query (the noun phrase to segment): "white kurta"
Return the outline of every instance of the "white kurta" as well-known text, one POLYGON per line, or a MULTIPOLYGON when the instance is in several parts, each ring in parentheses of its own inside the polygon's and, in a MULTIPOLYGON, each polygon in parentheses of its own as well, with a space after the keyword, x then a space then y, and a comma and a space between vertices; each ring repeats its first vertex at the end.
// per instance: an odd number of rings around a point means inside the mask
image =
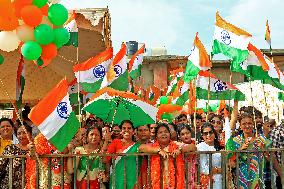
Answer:
MULTIPOLYGON (((208 175, 209 173, 209 155, 207 154, 201 154, 200 157, 200 172, 203 174, 208 175)), ((221 168, 221 153, 215 153, 213 154, 212 155, 212 167, 221 168)), ((214 174, 213 177, 214 181, 213 182, 213 188, 216 189, 221 189, 222 187, 222 175, 220 174, 214 174)), ((202 143, 197 144, 197 151, 215 151, 217 150, 213 147, 215 146, 210 146, 204 142, 200 142, 202 143)), ((209 184, 208 187, 209 188, 210 188, 209 184)))

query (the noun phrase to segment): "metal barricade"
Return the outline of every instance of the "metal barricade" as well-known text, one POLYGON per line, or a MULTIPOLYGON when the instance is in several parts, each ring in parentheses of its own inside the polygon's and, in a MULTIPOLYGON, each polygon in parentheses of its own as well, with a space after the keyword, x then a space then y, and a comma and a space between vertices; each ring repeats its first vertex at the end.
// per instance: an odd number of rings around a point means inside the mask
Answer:
MULTIPOLYGON (((87 166, 87 170, 85 174, 87 188, 91 189, 94 188, 94 174, 100 174, 97 185, 100 188, 105 188, 111 181, 111 188, 126 189, 130 188, 145 189, 153 188, 153 184, 158 185, 162 188, 171 182, 166 179, 174 179, 172 188, 181 188, 177 184, 179 180, 184 180, 184 188, 189 189, 193 188, 193 185, 199 185, 207 179, 208 188, 214 188, 214 182, 216 182, 216 173, 222 178, 219 184, 224 188, 240 188, 243 183, 241 182, 242 172, 247 170, 248 185, 246 186, 250 189, 253 179, 258 178, 257 183, 261 189, 267 187, 270 182, 270 188, 276 188, 276 179, 275 168, 277 161, 282 174, 282 186, 284 186, 284 149, 271 149, 263 151, 253 151, 249 150, 235 151, 206 151, 182 154, 183 160, 183 166, 181 171, 176 158, 173 158, 173 170, 169 170, 170 165, 169 160, 160 158, 159 174, 160 173, 159 183, 153 183, 152 179, 156 170, 151 167, 153 157, 159 155, 138 153, 128 154, 109 154, 97 153, 84 155, 82 154, 47 155, 39 156, 40 163, 34 159, 35 162, 34 167, 35 188, 46 188, 51 189, 57 182, 58 188, 72 188, 76 189, 78 185, 78 172, 82 171, 80 166, 76 160, 82 157, 86 157, 87 166), (73 163, 73 176, 69 175, 66 168, 68 157, 73 163), (94 172, 94 157, 99 157, 98 172, 94 172), (219 159, 221 167, 214 167, 216 159, 215 154, 220 154, 221 159, 219 159), (276 160, 275 152, 281 152, 281 162, 276 160), (134 178, 134 182, 132 186, 127 178, 134 178), (204 168, 204 162, 199 162, 205 158, 208 162, 204 168), (122 160, 123 167, 118 163, 118 159, 122 160), (179 170, 183 173, 182 177, 178 177, 179 170), (268 175, 271 182, 265 180, 268 175), (116 178, 119 177, 123 177, 122 181, 116 178), (263 167, 269 162, 269 166, 263 167), (189 171, 195 170, 194 174, 189 171), (269 177, 267 171, 271 173, 269 177), (122 175, 117 175, 117 173, 122 173, 122 175), (189 161, 190 158, 195 161, 189 161), (116 169, 124 169, 119 171, 116 169), (231 160, 229 161, 229 155, 231 160), (135 162, 132 164, 128 163, 135 162)), ((8 176, 9 189, 12 189, 15 177, 14 172, 15 166, 19 166, 22 174, 20 178, 21 188, 25 188, 26 179, 28 175, 24 174, 27 166, 33 166, 27 163, 27 156, 0 156, 0 164, 0 168, 6 171, 6 176, 8 176), (1 167, 1 165, 5 161, 8 167, 1 167)), ((4 179, 2 174, 1 179, 4 179)))

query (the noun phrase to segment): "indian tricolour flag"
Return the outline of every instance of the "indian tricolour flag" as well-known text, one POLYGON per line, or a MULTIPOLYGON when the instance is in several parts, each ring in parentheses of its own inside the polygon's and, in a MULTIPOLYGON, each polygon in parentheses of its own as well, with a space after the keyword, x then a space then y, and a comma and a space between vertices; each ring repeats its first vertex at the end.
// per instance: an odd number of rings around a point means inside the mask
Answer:
POLYGON ((178 85, 175 90, 173 94, 173 98, 172 103, 177 105, 182 106, 184 105, 187 100, 188 102, 189 96, 189 83, 184 82, 182 78, 180 81, 179 79, 178 85))
POLYGON ((175 90, 177 86, 178 81, 183 77, 184 73, 183 69, 176 69, 178 70, 174 70, 171 74, 171 77, 170 75, 171 80, 168 87, 167 88, 166 96, 168 96, 172 94, 175 90))
POLYGON ((190 55, 189 54, 188 59, 185 71, 183 78, 185 82, 189 82, 197 76, 200 70, 207 70, 211 68, 212 66, 211 61, 210 63, 209 57, 203 45, 199 39, 198 37, 198 33, 196 33, 196 35, 190 55))
POLYGON ((145 51, 145 45, 144 45, 134 54, 129 62, 129 75, 131 78, 131 79, 135 80, 136 78, 141 76, 141 71, 143 59, 143 55, 145 51))
POLYGON ((114 89, 122 91, 126 91, 127 90, 129 86, 128 77, 128 68, 127 70, 128 64, 126 54, 126 45, 123 43, 121 48, 119 52, 117 53, 108 70, 102 82, 101 87, 102 88, 106 87, 110 87, 114 89))
POLYGON ((76 19, 76 14, 74 11, 72 15, 65 25, 64 28, 67 29, 70 35, 70 39, 69 40, 65 45, 66 46, 73 45, 74 47, 78 47, 78 28, 77 23, 75 17, 76 19))
POLYGON ((76 78, 68 84, 68 89, 70 104, 72 105, 77 104, 79 103, 78 98, 78 90, 79 92, 80 99, 83 98, 83 94, 81 94, 82 89, 81 84, 78 89, 78 85, 77 80, 76 78))
POLYGON ((248 57, 241 65, 242 70, 238 71, 242 73, 247 73, 247 77, 251 80, 261 80, 263 83, 270 84, 282 90, 284 90, 284 77, 282 72, 281 72, 276 64, 272 62, 272 60, 261 52, 261 51, 251 44, 248 45, 249 55, 248 57))
POLYGON ((237 88, 233 85, 229 83, 224 82, 215 77, 213 74, 208 71, 200 71, 197 77, 196 82, 196 93, 197 99, 208 99, 208 92, 209 94, 209 99, 214 100, 229 100, 234 99, 240 101, 246 100, 245 99, 245 95, 237 88))
POLYGON ((231 70, 234 71, 239 68, 241 63, 247 59, 248 55, 248 50, 247 48, 252 36, 252 35, 245 31, 227 22, 222 18, 220 17, 218 11, 216 14, 216 19, 214 35, 213 47, 212 54, 216 54, 221 53, 228 57, 232 59, 231 66, 231 70))
POLYGON ((24 60, 22 55, 19 63, 17 72, 16 87, 16 106, 18 110, 21 108, 22 104, 22 97, 25 85, 25 65, 24 60))
POLYGON ((66 79, 62 79, 56 87, 51 90, 37 105, 33 107, 29 115, 29 117, 31 120, 38 128, 41 132, 59 151, 63 151, 67 146, 74 136, 78 130, 80 126, 80 124, 74 113, 70 104, 68 90, 68 83, 66 79))
POLYGON ((100 89, 103 79, 105 76, 113 57, 113 48, 109 48, 107 49, 96 56, 91 58, 84 62, 76 65, 73 68, 73 70, 77 79, 82 86, 83 90, 87 92, 93 93, 100 89))

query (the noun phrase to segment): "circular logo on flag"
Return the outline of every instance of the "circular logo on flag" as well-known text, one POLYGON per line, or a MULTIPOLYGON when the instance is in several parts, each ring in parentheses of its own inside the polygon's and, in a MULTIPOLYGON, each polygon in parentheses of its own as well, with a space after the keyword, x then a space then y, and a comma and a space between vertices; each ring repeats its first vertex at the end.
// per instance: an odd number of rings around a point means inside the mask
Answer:
POLYGON ((195 49, 195 45, 194 44, 190 51, 189 56, 192 54, 195 49))
POLYGON ((68 112, 67 103, 65 102, 60 102, 57 107, 57 111, 58 115, 62 118, 67 119, 69 115, 68 116, 68 112))
POLYGON ((226 90, 227 88, 227 84, 224 82, 219 80, 214 83, 214 87, 217 92, 221 92, 226 90))
POLYGON ((223 44, 229 45, 231 42, 231 38, 229 32, 225 30, 224 29, 221 33, 221 40, 225 43, 223 44))
POLYGON ((115 77, 117 77, 121 75, 122 74, 122 70, 121 66, 117 65, 115 65, 114 68, 115 73, 116 73, 115 77))
POLYGON ((93 73, 96 78, 103 78, 105 75, 105 67, 101 65, 96 66, 93 70, 93 73))

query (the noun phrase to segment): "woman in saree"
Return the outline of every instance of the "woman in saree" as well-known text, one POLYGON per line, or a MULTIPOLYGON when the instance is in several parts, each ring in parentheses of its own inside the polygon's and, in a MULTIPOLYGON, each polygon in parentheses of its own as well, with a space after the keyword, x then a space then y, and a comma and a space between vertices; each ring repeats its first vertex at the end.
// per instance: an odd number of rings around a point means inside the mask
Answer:
MULTIPOLYGON (((237 181, 240 189, 253 189, 260 188, 260 184, 259 180, 262 179, 258 173, 263 172, 264 164, 264 157, 262 153, 256 152, 248 153, 239 153, 239 169, 235 171, 239 171, 239 177, 237 181)), ((253 116, 244 112, 240 117, 239 122, 240 124, 241 134, 237 135, 232 140, 227 143, 226 148, 229 150, 237 151, 248 150, 252 150, 256 151, 269 147, 265 144, 269 144, 269 141, 264 141, 259 138, 254 131, 254 125, 253 116)), ((229 157, 231 161, 235 163, 236 159, 235 155, 231 154, 229 157)))
MULTIPOLYGON (((197 151, 219 151, 220 149, 220 145, 218 140, 216 131, 215 130, 213 125, 209 123, 204 123, 201 128, 202 142, 197 145, 197 151)), ((212 156, 212 169, 211 171, 213 176, 212 181, 213 179, 213 189, 220 189, 222 188, 221 161, 221 154, 219 153, 213 153, 212 156)), ((200 176, 201 184, 201 188, 204 189, 210 188, 210 170, 209 163, 210 165, 209 155, 207 154, 200 154, 200 167, 201 177, 200 176)))
MULTIPOLYGON (((22 159, 20 158, 13 158, 12 161, 10 162, 8 158, 0 158, 0 188, 3 189, 8 189, 9 187, 9 166, 12 162, 12 187, 13 189, 17 189, 22 188, 22 179, 25 177, 22 177, 24 173, 22 171, 22 159)), ((16 131, 16 135, 19 141, 19 144, 12 144, 5 147, 3 153, 4 156, 8 156, 25 155, 28 153, 28 147, 29 141, 32 137, 32 131, 31 127, 25 126, 20 126, 16 131)))
POLYGON ((120 153, 127 154, 127 156, 123 156, 107 157, 106 161, 108 165, 112 164, 112 167, 110 169, 110 188, 121 189, 128 188, 126 189, 131 189, 136 186, 140 170, 139 170, 141 163, 141 158, 137 158, 134 156, 129 155, 129 154, 138 152, 138 148, 140 145, 140 143, 135 143, 133 140, 134 131, 134 127, 132 122, 128 120, 123 120, 120 126, 122 139, 114 139, 109 145, 107 149, 107 154, 120 153))
MULTIPOLYGON (((72 158, 68 158, 67 163, 67 171, 69 174, 73 174, 75 168, 77 173, 76 178, 76 185, 78 189, 87 189, 88 181, 89 178, 89 189, 103 189, 105 188, 104 184, 100 185, 100 179, 105 178, 104 173, 104 167, 100 157, 95 155, 92 156, 86 156, 76 157, 76 166, 74 166, 74 159, 72 158), (89 173, 88 171, 89 168, 89 173)), ((102 136, 102 132, 100 128, 97 126, 92 126, 87 129, 86 134, 87 137, 86 142, 87 143, 82 146, 76 147, 74 151, 72 152, 75 154, 93 154, 100 153, 100 145, 102 136)))
MULTIPOLYGON (((192 154, 188 154, 184 156, 185 158, 185 164, 184 166, 186 171, 186 166, 187 168, 187 176, 188 188, 191 189, 195 188, 195 184, 196 168, 196 155, 192 154)), ((177 144, 181 147, 188 144, 195 144, 195 141, 191 138, 191 134, 192 130, 191 131, 190 125, 181 123, 183 124, 178 124, 178 135, 179 141, 177 144)))
POLYGON ((156 138, 156 142, 152 144, 142 144, 139 148, 139 152, 145 153, 149 153, 153 154, 150 159, 151 175, 151 187, 149 188, 158 189, 162 188, 165 189, 184 189, 185 185, 184 178, 185 178, 184 171, 184 163, 183 158, 181 152, 190 152, 196 149, 195 145, 191 144, 181 147, 173 141, 171 141, 170 130, 166 123, 160 123, 157 127, 155 132, 156 138))

